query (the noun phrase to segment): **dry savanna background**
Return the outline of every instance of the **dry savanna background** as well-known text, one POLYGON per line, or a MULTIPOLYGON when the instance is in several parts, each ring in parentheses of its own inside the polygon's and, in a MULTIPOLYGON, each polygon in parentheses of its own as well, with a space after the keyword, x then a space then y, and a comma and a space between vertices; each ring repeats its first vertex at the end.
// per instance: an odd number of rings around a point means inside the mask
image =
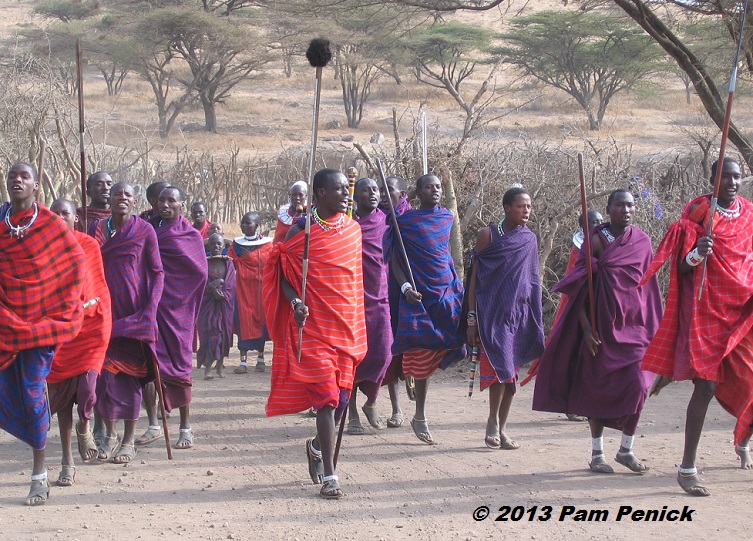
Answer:
MULTIPOLYGON (((223 222, 228 237, 239 233, 239 217, 248 210, 260 210, 269 228, 291 182, 308 176, 314 75, 303 54, 311 38, 324 35, 332 41, 333 59, 323 71, 318 167, 357 167, 361 175, 375 177, 374 160, 381 157, 388 171, 413 181, 421 172, 420 119, 426 113, 429 168, 442 176, 446 203, 459 218, 451 246, 460 270, 479 226, 501 219, 501 194, 516 182, 532 193, 534 212, 530 226, 538 234, 548 322, 559 300, 548 290, 563 274, 579 210, 576 156, 582 151, 591 206, 603 210, 610 189, 630 186, 638 199, 637 222, 657 242, 688 200, 708 189, 708 167, 716 155, 740 17, 738 1, 557 0, 391 0, 7 0, 0 3, 0 171, 20 158, 38 164, 42 146, 46 147, 41 200, 49 204, 54 194, 81 201, 75 43, 81 39, 87 171, 106 170, 137 187, 142 208, 145 186, 160 179, 183 187, 192 201, 206 201, 210 220, 223 222), (669 34, 662 49, 646 33, 662 26, 669 34), (657 17, 640 21, 630 6, 649 9, 657 17)), ((80 467, 74 488, 54 488, 47 507, 21 508, 31 464, 27 448, 1 433, 0 538, 17 539, 321 539, 602 539, 746 536, 749 530, 752 473, 738 469, 731 441, 732 418, 715 404, 710 411, 699 460, 713 497, 693 501, 680 492, 673 477, 681 455, 684 412, 691 386, 677 383, 648 401, 635 451, 653 470, 643 477, 624 472, 602 477, 588 473, 589 434, 585 425, 530 410, 531 386, 520 389, 510 417, 509 434, 523 444, 520 451, 492 451, 483 447, 487 394, 467 395, 468 366, 462 363, 433 378, 427 409, 437 446, 421 445, 407 426, 345 438, 340 475, 347 497, 339 502, 320 502, 306 474, 302 443, 315 427, 306 416, 267 419, 263 412, 269 374, 252 374, 195 382, 192 415, 197 445, 168 462, 158 444, 145 449, 127 468, 110 464, 80 467), (616 518, 621 505, 644 509, 694 508, 693 522, 642 522, 616 518), (610 512, 605 522, 558 520, 565 506, 610 512), (527 513, 522 520, 492 521, 501 506, 522 506, 527 513), (491 507, 492 518, 476 522, 470 513, 482 504, 491 507), (543 506, 553 507, 552 520, 527 519, 543 506)), ((752 31, 745 32, 728 152, 750 169, 752 31)), ((59 438, 53 425, 48 451, 52 479, 59 461, 59 438)), ((618 434, 606 437, 607 453, 617 451, 618 434)), ((390 415, 386 396, 379 401, 381 415, 390 415)), ((403 408, 409 417, 412 405, 403 393, 403 408)))

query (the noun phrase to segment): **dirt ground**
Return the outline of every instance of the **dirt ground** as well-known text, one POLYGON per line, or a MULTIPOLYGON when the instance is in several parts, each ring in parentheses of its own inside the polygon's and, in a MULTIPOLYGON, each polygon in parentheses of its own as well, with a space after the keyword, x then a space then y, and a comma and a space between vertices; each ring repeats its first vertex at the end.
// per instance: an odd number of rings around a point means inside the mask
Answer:
MULTIPOLYGON (((168 462, 163 442, 142 449, 132 465, 80 465, 73 488, 53 487, 48 505, 37 508, 23 507, 31 464, 29 449, 5 433, 0 434, 0 538, 42 540, 181 539, 392 540, 515 538, 520 539, 675 539, 686 536, 748 538, 753 486, 753 471, 740 470, 731 442, 733 419, 714 402, 710 410, 700 449, 700 465, 713 496, 693 499, 681 492, 674 478, 681 453, 684 411, 692 386, 676 383, 647 402, 635 451, 652 469, 647 475, 635 475, 615 463, 615 475, 593 475, 586 468, 591 443, 585 423, 569 422, 562 416, 531 411, 532 386, 520 389, 511 413, 508 433, 523 445, 516 451, 488 450, 483 443, 488 393, 467 397, 468 365, 464 363, 432 378, 427 411, 437 446, 419 443, 407 423, 400 429, 370 430, 363 436, 344 436, 339 473, 346 497, 339 501, 322 501, 308 478, 303 444, 314 431, 314 419, 301 415, 266 419, 264 409, 270 374, 229 375, 223 380, 204 381, 196 369, 192 415, 196 446, 188 451, 174 451, 174 461, 168 462), (641 509, 693 509, 692 522, 632 522, 628 516, 616 521, 621 505, 641 509), (580 510, 608 510, 605 522, 559 521, 565 505, 580 510), (501 506, 525 507, 522 521, 494 521, 501 506), (471 515, 479 506, 488 506, 491 514, 485 521, 475 521, 471 515), (543 506, 551 506, 551 519, 543 521, 543 506)), ((48 444, 49 478, 57 479, 60 460, 59 437, 55 420, 48 444)), ((605 449, 610 460, 619 445, 619 434, 610 430, 605 437, 605 449)), ((382 416, 390 414, 387 393, 378 399, 382 416)), ((177 414, 170 418, 171 438, 177 438, 177 414)), ((411 407, 403 391, 403 406, 407 414, 411 407)), ((237 353, 227 364, 237 365, 237 353)))

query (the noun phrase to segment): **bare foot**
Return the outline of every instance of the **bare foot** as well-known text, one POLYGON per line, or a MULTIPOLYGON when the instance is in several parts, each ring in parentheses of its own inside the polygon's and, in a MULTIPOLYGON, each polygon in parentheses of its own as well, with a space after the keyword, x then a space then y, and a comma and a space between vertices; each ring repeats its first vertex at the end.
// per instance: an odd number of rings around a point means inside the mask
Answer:
POLYGON ((750 453, 750 446, 736 446, 735 451, 741 461, 741 469, 753 469, 753 458, 750 453))

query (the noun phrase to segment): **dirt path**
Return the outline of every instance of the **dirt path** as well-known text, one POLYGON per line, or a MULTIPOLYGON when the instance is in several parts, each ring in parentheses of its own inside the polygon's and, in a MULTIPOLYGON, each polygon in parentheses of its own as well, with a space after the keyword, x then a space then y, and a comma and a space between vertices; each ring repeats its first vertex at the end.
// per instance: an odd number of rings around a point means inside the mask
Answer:
MULTIPOLYGON (((590 442, 586 424, 566 421, 563 416, 530 411, 532 387, 520 389, 510 417, 509 434, 522 443, 520 451, 487 450, 482 443, 488 396, 477 392, 471 401, 467 397, 466 364, 432 379, 428 408, 433 435, 440 445, 426 446, 415 439, 407 423, 400 429, 368 430, 365 436, 345 436, 339 475, 347 496, 338 502, 320 500, 306 473, 303 440, 314 432, 314 420, 303 415, 267 419, 263 413, 270 374, 228 375, 227 379, 204 382, 196 370, 192 415, 196 446, 188 451, 174 451, 175 461, 167 462, 164 447, 156 444, 141 451, 135 462, 127 467, 110 464, 79 467, 74 488, 53 487, 47 507, 27 508, 20 505, 27 490, 31 461, 28 449, 5 433, 0 434, 0 538, 49 540, 166 539, 327 539, 348 540, 517 538, 522 539, 673 539, 690 535, 706 538, 723 533, 725 538, 748 538, 753 471, 740 471, 731 442, 732 419, 715 402, 710 409, 699 455, 712 498, 691 499, 680 492, 674 478, 681 453, 684 412, 691 388, 689 384, 675 384, 647 403, 635 451, 653 470, 640 477, 615 464, 616 474, 607 477, 589 473, 586 468, 590 442), (620 505, 644 509, 694 509, 692 522, 633 522, 627 517, 617 522, 620 505), (609 512, 606 522, 558 521, 564 506, 609 512), (499 506, 524 507, 526 512, 521 521, 495 522, 499 506), (473 521, 472 511, 486 504, 492 513, 484 522, 473 521), (552 506, 552 518, 542 522, 543 506, 552 506)), ((59 438, 55 421, 48 446, 50 479, 57 479, 60 457, 59 438)), ((619 445, 619 435, 611 430, 604 439, 609 460, 619 445)), ((390 412, 386 394, 379 401, 383 417, 390 412)), ((177 415, 169 420, 173 438, 177 437, 177 415)))

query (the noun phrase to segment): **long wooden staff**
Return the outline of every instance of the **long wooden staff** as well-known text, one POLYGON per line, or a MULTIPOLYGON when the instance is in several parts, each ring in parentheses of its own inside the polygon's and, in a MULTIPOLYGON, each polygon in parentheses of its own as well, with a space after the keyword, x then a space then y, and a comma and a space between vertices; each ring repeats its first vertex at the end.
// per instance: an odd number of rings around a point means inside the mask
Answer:
POLYGON ((147 354, 152 357, 153 367, 155 374, 155 385, 158 397, 158 402, 162 419, 163 430, 167 453, 168 460, 173 460, 168 429, 167 418, 165 407, 164 396, 158 361, 155 355, 147 354))
POLYGON ((83 85, 83 80, 81 60, 81 42, 79 37, 76 42, 76 62, 77 76, 78 98, 79 126, 80 144, 80 163, 81 185, 82 213, 82 222, 83 231, 87 232, 88 228, 86 194, 86 168, 85 145, 84 108, 83 85))
POLYGON ((427 137, 427 133, 426 112, 422 111, 421 119, 422 139, 422 167, 423 175, 428 174, 428 158, 427 137))
POLYGON ((580 184, 581 202, 584 230, 584 238, 582 247, 585 257, 587 273, 588 293, 588 297, 590 309, 590 321, 592 330, 596 330, 595 303, 595 299, 593 281, 593 273, 591 255, 592 254, 591 245, 591 237, 588 225, 588 206, 582 153, 578 153, 578 167, 580 184))
MULTIPOLYGON (((311 219, 312 214, 313 182, 318 132, 318 127, 321 92, 322 70, 332 58, 329 41, 322 38, 316 38, 311 41, 306 53, 310 65, 316 69, 315 82, 311 148, 310 152, 306 217, 305 222, 305 232, 302 269, 301 299, 304 306, 306 301, 306 289, 309 260, 309 254, 311 219)), ((303 336, 303 327, 299 327, 299 333, 297 358, 300 362, 303 336)))
MULTIPOLYGON (((718 197, 721 183, 723 164, 731 119, 731 115, 737 75, 738 64, 742 46, 746 17, 748 9, 749 0, 746 0, 743 9, 736 52, 730 78, 729 90, 722 130, 720 145, 714 184, 714 190, 711 199, 711 204, 707 232, 707 237, 712 235, 713 224, 718 204, 718 197)), ((700 300, 702 296, 705 283, 708 257, 703 259, 701 278, 699 283, 698 298, 700 300)))
POLYGON ((394 206, 391 198, 389 195, 389 187, 388 187, 380 158, 375 158, 378 173, 387 194, 387 199, 390 210, 392 225, 398 244, 398 246, 408 277, 409 282, 415 291, 416 285, 400 231, 394 206))

